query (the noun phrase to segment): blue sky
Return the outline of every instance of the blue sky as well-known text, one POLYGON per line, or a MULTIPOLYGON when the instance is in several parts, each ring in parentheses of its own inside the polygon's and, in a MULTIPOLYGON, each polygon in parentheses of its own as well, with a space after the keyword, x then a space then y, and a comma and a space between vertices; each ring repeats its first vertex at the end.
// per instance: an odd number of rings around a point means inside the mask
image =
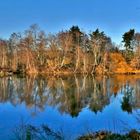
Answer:
POLYGON ((13 32, 22 32, 26 29, 32 24, 37 23, 40 27, 46 31, 46 33, 53 32, 51 33, 57 32, 63 29, 67 29, 74 25, 79 25, 83 31, 89 32, 94 30, 98 28, 104 31, 107 35, 111 37, 114 42, 119 43, 121 39, 123 33, 131 28, 135 28, 137 32, 140 32, 140 0, 1 0, 0 5, 0 37, 7 38, 13 32))

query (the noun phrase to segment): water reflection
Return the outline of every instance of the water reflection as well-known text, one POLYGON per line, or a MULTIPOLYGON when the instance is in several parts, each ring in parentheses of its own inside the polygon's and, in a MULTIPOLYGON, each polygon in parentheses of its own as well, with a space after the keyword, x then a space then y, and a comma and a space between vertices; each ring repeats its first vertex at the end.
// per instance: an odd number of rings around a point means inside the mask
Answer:
POLYGON ((63 113, 63 112, 71 114, 71 116, 75 117, 78 116, 78 115, 82 108, 89 106, 90 109, 95 112, 100 111, 102 111, 103 107, 109 103, 109 101, 110 95, 108 95, 107 90, 107 80, 105 77, 103 80, 97 79, 94 78, 96 77, 85 76, 75 77, 77 76, 71 77, 30 77, 22 78, 10 77, 2 78, 0 81, 0 102, 9 102, 13 105, 16 106, 24 102, 28 108, 35 107, 41 110, 45 108, 46 104, 52 106, 57 106, 60 112, 63 113))
POLYGON ((140 85, 139 87, 140 80, 136 77, 131 79, 130 76, 126 76, 106 77, 107 76, 101 77, 87 76, 73 76, 65 77, 67 76, 59 77, 54 77, 44 76, 46 77, 38 76, 39 77, 33 76, 29 76, 22 78, 13 77, 9 77, 1 78, 0 83, 0 103, 9 102, 15 106, 19 105, 24 102, 28 108, 37 107, 40 111, 44 110, 46 105, 57 107, 61 113, 69 113, 71 116, 76 117, 82 109, 82 108, 89 107, 93 112, 97 113, 98 111, 102 111, 104 107, 110 103, 110 99, 111 95, 116 96, 118 92, 123 93, 123 98, 121 107, 125 111, 132 113, 132 108, 140 108, 140 85))
POLYGON ((123 102, 122 100, 122 105, 121 106, 123 111, 127 111, 128 113, 132 113, 133 99, 133 97, 134 91, 132 87, 126 86, 124 93, 123 102))
MULTIPOLYGON (((106 129, 112 131, 118 132, 122 131, 122 120, 128 122, 133 125, 136 121, 133 119, 140 120, 138 117, 140 113, 140 76, 133 75, 133 76, 122 75, 106 76, 100 77, 96 76, 79 75, 81 76, 63 76, 57 77, 53 76, 28 76, 20 78, 15 76, 11 77, 5 77, 0 79, 0 108, 6 110, 10 116, 15 121, 19 114, 14 114, 19 112, 24 114, 24 116, 29 116, 29 112, 32 116, 36 116, 36 120, 30 121, 32 122, 37 120, 37 124, 45 123, 49 123, 50 128, 56 129, 59 121, 60 121, 60 124, 64 123, 65 127, 64 133, 69 133, 74 135, 74 137, 82 133, 86 133, 91 129, 90 131, 94 131, 102 129, 106 129), (75 125, 79 125, 74 133, 72 128, 75 128, 75 125)), ((4 112, 0 112, 1 118, 0 116, 1 121, 6 118, 2 117, 4 112)), ((140 128, 137 120, 136 130, 140 128)), ((8 125, 2 124, 6 127, 9 127, 9 123, 8 125)), ((9 118, 5 119, 8 123, 9 118)), ((32 120, 32 118, 29 119, 32 120)))

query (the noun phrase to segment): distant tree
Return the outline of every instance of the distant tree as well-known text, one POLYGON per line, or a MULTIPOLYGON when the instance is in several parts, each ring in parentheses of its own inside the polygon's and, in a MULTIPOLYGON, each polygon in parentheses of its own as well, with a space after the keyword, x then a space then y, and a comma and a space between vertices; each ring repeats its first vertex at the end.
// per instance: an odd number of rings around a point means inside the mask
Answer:
POLYGON ((48 47, 47 51, 47 55, 48 59, 47 63, 52 70, 55 70, 53 69, 59 68, 60 64, 61 66, 60 55, 59 45, 58 36, 55 34, 56 35, 50 34, 47 36, 47 49, 48 47))
POLYGON ((80 61, 81 49, 80 45, 81 47, 82 38, 83 34, 78 26, 72 26, 70 29, 69 33, 72 35, 73 47, 73 52, 75 55, 75 68, 74 70, 75 72, 79 69, 80 65, 80 61))
POLYGON ((134 44, 133 42, 134 46, 134 57, 131 62, 131 66, 137 69, 140 69, 140 33, 135 33, 134 38, 134 42, 133 40, 134 44))
POLYGON ((135 48, 136 48, 140 47, 140 33, 136 32, 138 33, 135 33, 134 38, 134 44, 135 48))
POLYGON ((21 61, 22 65, 25 65, 26 69, 26 71, 33 73, 37 71, 37 66, 38 68, 41 64, 39 63, 44 63, 39 61, 42 61, 40 54, 41 53, 40 48, 43 48, 40 46, 44 44, 41 43, 41 36, 40 38, 41 34, 43 37, 43 33, 40 32, 42 32, 37 24, 34 24, 30 26, 29 29, 25 30, 24 35, 22 38, 20 45, 22 48, 22 52, 21 52, 23 57, 21 58, 22 62, 21 61))
POLYGON ((83 63, 83 73, 87 73, 88 65, 87 66, 88 62, 88 54, 90 46, 89 43, 89 38, 87 34, 85 33, 83 33, 81 40, 82 56, 84 57, 82 57, 83 63))
POLYGON ((124 44, 125 50, 126 52, 125 51, 125 56, 128 63, 130 61, 133 55, 133 43, 135 32, 135 30, 134 29, 130 29, 129 31, 124 33, 122 39, 123 37, 123 41, 122 41, 124 44))
POLYGON ((19 46, 21 39, 21 34, 19 33, 12 33, 9 39, 9 45, 8 43, 9 49, 9 57, 12 59, 9 60, 9 64, 11 68, 15 71, 17 70, 19 62, 18 56, 19 46))
POLYGON ((64 31, 60 32, 59 31, 58 35, 60 47, 62 51, 62 58, 61 67, 63 67, 65 63, 66 57, 67 59, 68 52, 71 52, 73 44, 72 39, 72 35, 67 31, 64 32, 64 31))
POLYGON ((29 46, 32 50, 36 50, 38 46, 37 46, 39 38, 40 28, 37 24, 34 24, 30 26, 29 29, 28 29, 25 31, 25 35, 27 39, 28 40, 29 46))
POLYGON ((47 41, 46 40, 46 36, 45 32, 41 30, 39 26, 36 24, 34 24, 30 26, 29 29, 27 29, 24 33, 24 37, 22 38, 21 45, 23 50, 24 50, 26 58, 25 57, 26 62, 24 62, 26 66, 26 69, 31 72, 35 72, 38 68, 39 71, 41 67, 44 66, 45 66, 47 56, 46 58, 46 45, 47 41))
POLYGON ((83 34, 78 26, 72 26, 69 31, 70 34, 72 35, 73 43, 74 46, 80 45, 82 38, 82 36, 83 34))
POLYGON ((1 48, 0 53, 0 68, 5 68, 9 67, 8 62, 9 58, 8 57, 8 46, 7 48, 8 44, 7 46, 7 41, 2 39, 0 39, 0 50, 1 48))
POLYGON ((37 50, 37 57, 39 66, 45 66, 46 60, 47 62, 46 57, 46 50, 47 42, 46 35, 44 31, 40 31, 38 35, 38 42, 37 47, 38 45, 37 50))
POLYGON ((110 49, 111 40, 110 38, 106 36, 104 32, 100 32, 99 29, 97 29, 94 31, 90 34, 89 33, 90 37, 90 47, 91 51, 93 54, 93 56, 94 60, 92 73, 94 73, 96 68, 96 67, 104 61, 104 53, 108 50, 110 49))

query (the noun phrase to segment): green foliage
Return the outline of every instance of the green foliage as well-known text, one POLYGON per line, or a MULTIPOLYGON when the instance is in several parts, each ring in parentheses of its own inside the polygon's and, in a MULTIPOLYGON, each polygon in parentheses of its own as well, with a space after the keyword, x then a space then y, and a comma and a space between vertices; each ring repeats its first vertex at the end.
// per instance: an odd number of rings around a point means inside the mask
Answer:
POLYGON ((132 59, 133 55, 133 43, 135 32, 135 30, 134 29, 130 29, 129 31, 124 33, 122 39, 123 37, 123 41, 122 42, 124 43, 125 51, 126 51, 125 54, 126 59, 128 62, 132 59))
POLYGON ((72 26, 69 31, 69 32, 72 36, 74 46, 75 45, 80 45, 81 43, 83 34, 78 26, 72 26))
POLYGON ((94 31, 90 34, 89 33, 91 42, 96 44, 97 45, 102 47, 102 48, 106 46, 104 45, 111 43, 111 39, 108 37, 107 36, 102 30, 100 33, 99 29, 97 29, 94 31))
POLYGON ((127 51, 128 50, 129 52, 129 50, 132 51, 133 49, 132 42, 134 37, 135 31, 134 29, 130 29, 129 31, 123 34, 123 39, 124 45, 127 51))

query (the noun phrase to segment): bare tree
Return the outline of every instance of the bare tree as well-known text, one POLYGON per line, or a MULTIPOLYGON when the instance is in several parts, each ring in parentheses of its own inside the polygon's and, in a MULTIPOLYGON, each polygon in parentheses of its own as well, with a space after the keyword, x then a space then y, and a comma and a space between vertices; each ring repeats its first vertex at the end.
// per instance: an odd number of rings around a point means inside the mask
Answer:
POLYGON ((19 61, 18 56, 19 46, 21 38, 21 34, 19 33, 15 33, 11 34, 9 41, 9 45, 10 53, 12 57, 11 61, 10 62, 11 67, 13 71, 16 71, 18 67, 19 62, 17 61, 19 61))
POLYGON ((58 36, 60 44, 60 47, 62 51, 62 58, 61 67, 63 67, 66 59, 67 57, 68 52, 71 51, 72 45, 73 45, 72 42, 72 36, 68 31, 64 32, 63 31, 59 33, 58 36))

